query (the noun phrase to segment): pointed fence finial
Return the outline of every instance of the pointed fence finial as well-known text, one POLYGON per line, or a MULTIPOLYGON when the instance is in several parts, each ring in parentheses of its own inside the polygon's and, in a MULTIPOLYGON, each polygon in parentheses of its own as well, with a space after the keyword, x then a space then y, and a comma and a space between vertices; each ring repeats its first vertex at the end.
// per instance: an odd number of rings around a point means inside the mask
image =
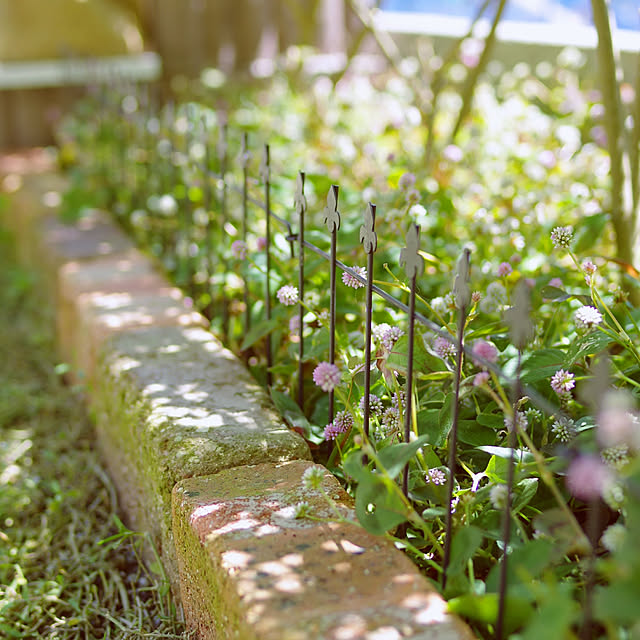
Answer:
POLYGON ((471 300, 470 277, 470 248, 465 248, 458 260, 455 279, 454 281, 453 290, 456 307, 461 310, 469 307, 471 300))
POLYGON ((412 223, 406 235, 406 247, 401 249, 400 260, 400 265, 405 267, 405 272, 408 278, 412 279, 422 274, 424 270, 424 264, 422 256, 419 253, 419 243, 420 227, 412 223))
POLYGON ((330 233, 339 230, 340 226, 340 214, 337 207, 339 188, 337 185, 332 185, 327 196, 327 203, 323 210, 324 220, 330 233))
POLYGON ((377 248, 377 235, 375 231, 375 222, 376 206, 369 202, 366 210, 364 214, 364 223, 360 228, 360 241, 363 245, 366 254, 370 254, 375 252, 377 248))
POLYGON ((294 199, 294 204, 297 215, 299 216, 305 212, 307 207, 307 202, 304 193, 305 173, 300 171, 297 176, 296 181, 296 187, 294 199))

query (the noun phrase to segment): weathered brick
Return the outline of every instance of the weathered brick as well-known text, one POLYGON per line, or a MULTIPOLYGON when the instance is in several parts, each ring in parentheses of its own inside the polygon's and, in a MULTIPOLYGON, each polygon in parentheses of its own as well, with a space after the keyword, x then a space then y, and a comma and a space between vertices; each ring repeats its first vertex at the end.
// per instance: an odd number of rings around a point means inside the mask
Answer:
POLYGON ((105 342, 98 377, 91 399, 100 444, 124 505, 135 528, 151 532, 172 577, 175 563, 171 538, 171 491, 176 482, 183 478, 214 473, 228 467, 268 461, 274 462, 310 457, 308 447, 300 436, 287 428, 266 394, 236 357, 208 332, 200 328, 153 327, 133 330, 109 337, 105 342))
MULTIPOLYGON (((179 482, 173 491, 173 518, 183 605, 187 622, 204 639, 240 637, 263 640, 314 640, 418 638, 436 640, 470 640, 471 634, 459 620, 447 613, 444 601, 406 556, 397 551, 386 539, 370 535, 356 523, 339 521, 321 493, 303 488, 302 474, 312 463, 303 460, 281 464, 265 464, 228 469, 212 476, 192 478, 179 482), (312 515, 326 520, 295 519, 295 506, 302 501, 309 503, 312 515)), ((325 470, 323 489, 344 518, 355 519, 349 499, 335 478, 325 470)))

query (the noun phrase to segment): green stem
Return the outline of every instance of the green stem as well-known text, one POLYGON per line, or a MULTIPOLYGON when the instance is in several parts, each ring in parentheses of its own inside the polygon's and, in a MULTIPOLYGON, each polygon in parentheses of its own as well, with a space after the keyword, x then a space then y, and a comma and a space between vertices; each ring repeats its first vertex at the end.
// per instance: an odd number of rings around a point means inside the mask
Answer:
POLYGON ((517 429, 525 444, 534 457, 538 471, 542 480, 547 486, 553 495, 559 506, 566 516, 569 523, 573 529, 577 538, 582 544, 586 544, 586 549, 590 544, 574 515, 569 508, 556 483, 551 472, 546 468, 544 458, 525 431, 520 428, 516 423, 517 429))

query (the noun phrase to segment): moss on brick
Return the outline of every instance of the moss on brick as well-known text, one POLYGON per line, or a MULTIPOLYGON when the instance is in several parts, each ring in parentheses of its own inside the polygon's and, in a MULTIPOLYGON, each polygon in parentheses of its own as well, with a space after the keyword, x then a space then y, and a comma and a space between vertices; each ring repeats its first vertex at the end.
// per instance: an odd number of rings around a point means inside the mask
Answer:
POLYGON ((171 523, 171 492, 176 482, 184 478, 213 474, 223 469, 240 465, 310 458, 309 450, 303 440, 282 423, 264 392, 250 377, 241 364, 204 330, 156 327, 135 330, 114 336, 105 343, 99 361, 93 403, 100 443, 118 488, 122 503, 135 527, 149 532, 165 563, 173 585, 177 587, 176 564, 171 523))
POLYGON ((244 612, 233 585, 225 578, 224 571, 217 561, 212 562, 212 558, 189 525, 188 515, 180 498, 181 488, 177 486, 174 498, 174 538, 181 578, 181 589, 184 593, 185 617, 190 627, 197 629, 199 638, 203 640, 227 638, 239 638, 243 640, 252 640, 256 637, 246 623, 244 612))

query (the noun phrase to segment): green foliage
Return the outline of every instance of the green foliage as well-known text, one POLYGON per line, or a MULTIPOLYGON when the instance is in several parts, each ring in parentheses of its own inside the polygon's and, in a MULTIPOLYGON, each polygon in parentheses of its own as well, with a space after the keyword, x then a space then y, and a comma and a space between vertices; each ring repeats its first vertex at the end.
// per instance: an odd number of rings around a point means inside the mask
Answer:
MULTIPOLYGON (((411 79, 402 76, 344 77, 336 87, 327 77, 297 79, 277 73, 265 88, 228 89, 229 129, 225 191, 183 152, 188 137, 176 130, 167 110, 159 114, 160 130, 153 147, 135 124, 108 117, 71 121, 63 133, 67 144, 77 144, 82 174, 104 190, 121 223, 184 284, 197 304, 265 382, 267 337, 273 354, 271 397, 288 423, 308 439, 318 460, 335 472, 355 499, 355 517, 370 533, 391 536, 429 572, 441 573, 449 507, 453 532, 446 593, 450 609, 478 622, 479 632, 491 638, 497 622, 501 568, 507 553, 506 632, 514 638, 575 637, 585 617, 579 603, 593 596, 595 626, 610 638, 627 637, 638 629, 629 611, 639 596, 640 552, 630 544, 640 533, 636 471, 640 439, 635 401, 640 389, 639 312, 630 305, 621 286, 636 272, 616 261, 609 214, 607 156, 597 129, 598 98, 566 62, 552 69, 523 67, 481 80, 469 127, 456 135, 457 147, 447 143, 456 117, 445 108, 437 112, 429 137, 433 162, 425 162, 424 124, 413 118, 411 79), (241 215, 240 128, 250 132, 250 148, 258 149, 257 139, 271 141, 271 208, 296 231, 296 175, 307 168, 305 239, 329 252, 325 207, 332 185, 339 183, 338 258, 349 266, 364 267, 365 259, 359 240, 367 200, 376 202, 377 248, 372 276, 376 285, 406 303, 409 284, 400 260, 425 267, 417 282, 416 308, 431 324, 416 323, 413 386, 407 390, 408 344, 406 314, 375 297, 371 389, 376 398, 367 433, 364 428, 364 291, 337 281, 335 362, 339 369, 333 424, 328 424, 329 398, 313 381, 314 367, 329 360, 329 268, 316 252, 305 250, 303 327, 296 327, 300 307, 276 302, 280 286, 298 286, 297 261, 286 224, 275 224, 270 251, 272 320, 265 316, 266 257, 259 241, 266 230, 263 210, 252 206, 248 225, 241 215), (588 543, 585 533, 594 507, 583 492, 598 472, 608 481, 595 492, 606 503, 608 523, 619 527, 588 543), (616 404, 613 424, 632 424, 617 443, 604 442, 607 402, 616 404), (589 458, 598 471, 575 483, 572 464, 589 458), (463 321, 464 351, 458 383, 454 335, 463 321), (611 360, 611 379, 600 380, 594 363, 604 353, 611 360), (507 484, 513 476, 511 509, 506 525, 502 524, 507 484), (470 248, 470 267, 457 275, 458 255, 470 248), (110 154, 129 163, 125 172, 102 162, 110 154), (447 469, 456 409, 455 468, 447 469), (620 529, 628 536, 618 549, 604 545, 620 529), (246 241, 247 257, 237 258, 231 243, 246 241), (179 149, 172 154, 156 152, 171 137, 179 149), (300 370, 304 393, 303 407, 296 404, 300 370), (405 233, 421 225, 420 245, 405 233), (132 148, 123 154, 124 132, 132 148), (409 424, 410 440, 403 443, 405 424, 409 424), (593 582, 584 578, 594 566, 593 582)), ((172 114, 196 132, 206 118, 211 172, 223 167, 211 144, 218 138, 218 115, 192 101, 172 114)), ((248 163, 250 198, 263 198, 264 182, 256 152, 248 163)), ((454 92, 443 91, 438 100, 456 103, 454 92)))

